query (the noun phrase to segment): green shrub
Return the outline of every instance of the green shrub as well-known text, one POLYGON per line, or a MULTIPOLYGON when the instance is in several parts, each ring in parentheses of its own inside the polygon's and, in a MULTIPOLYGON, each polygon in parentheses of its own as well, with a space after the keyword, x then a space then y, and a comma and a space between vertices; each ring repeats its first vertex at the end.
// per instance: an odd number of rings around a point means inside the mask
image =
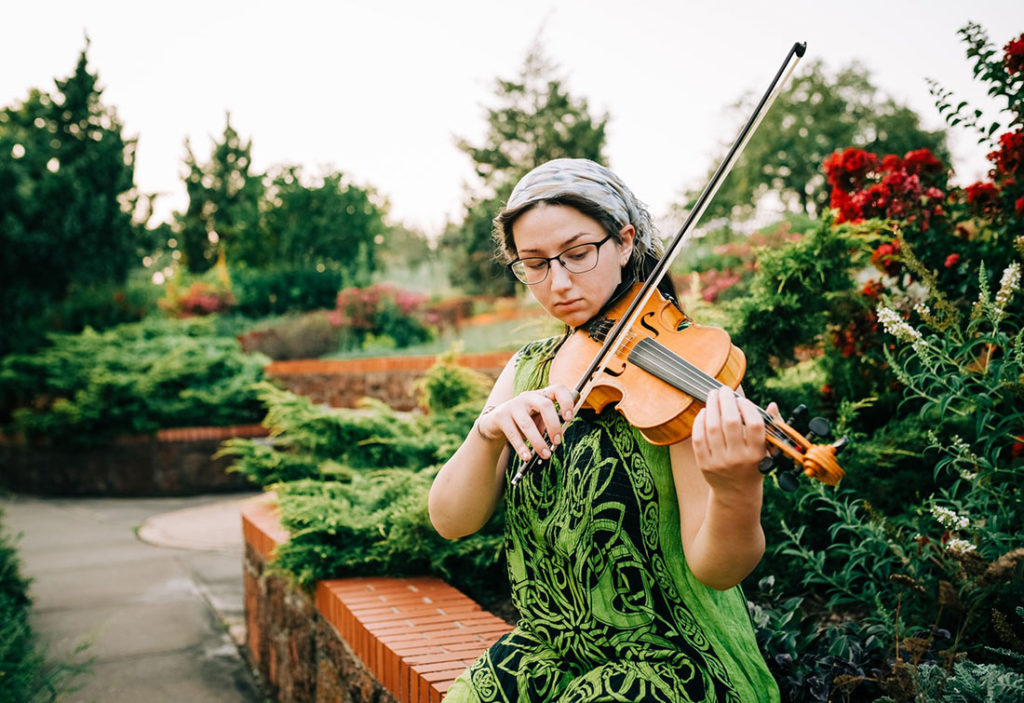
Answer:
POLYGON ((31 355, 11 355, 0 361, 0 394, 13 410, 13 429, 33 441, 54 441, 79 446, 105 443, 118 434, 147 434, 165 427, 224 425, 257 422, 262 415, 254 384, 262 378, 266 357, 243 354, 237 341, 215 336, 209 320, 172 321, 151 319, 121 326, 100 333, 89 329, 78 335, 51 334, 52 345, 31 355))
POLYGON ((367 399, 356 409, 330 409, 264 383, 259 391, 268 411, 264 422, 272 431, 272 440, 228 440, 220 453, 236 457, 232 470, 242 472, 257 484, 276 489, 284 525, 290 532, 290 541, 279 549, 274 564, 303 584, 350 574, 375 575, 435 574, 489 605, 506 595, 502 549, 502 519, 499 513, 481 533, 453 542, 441 538, 431 524, 427 511, 427 493, 440 463, 448 459, 469 432, 486 396, 481 375, 455 365, 454 356, 448 353, 430 369, 419 386, 429 413, 400 413, 379 402, 367 399))
POLYGON ((322 271, 313 265, 303 266, 280 266, 263 269, 241 267, 231 271, 232 290, 236 300, 236 311, 250 317, 259 317, 294 312, 329 309, 334 306, 337 295, 344 282, 343 274, 338 268, 324 266, 322 271))

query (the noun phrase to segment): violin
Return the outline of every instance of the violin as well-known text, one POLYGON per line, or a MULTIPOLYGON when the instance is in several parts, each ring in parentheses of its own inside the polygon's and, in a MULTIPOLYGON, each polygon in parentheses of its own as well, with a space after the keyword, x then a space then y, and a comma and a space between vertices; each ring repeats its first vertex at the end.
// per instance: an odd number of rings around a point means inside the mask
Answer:
MULTIPOLYGON (((625 339, 605 365, 602 373, 593 379, 581 406, 599 413, 611 404, 653 445, 673 444, 689 437, 697 414, 706 402, 709 393, 725 385, 737 389, 747 368, 745 356, 723 329, 694 323, 672 303, 655 290, 647 301, 625 339)), ((757 407, 765 423, 767 441, 800 467, 805 475, 828 485, 836 485, 844 474, 835 457, 845 440, 829 445, 815 444, 792 427, 757 407)), ((636 284, 617 303, 568 337, 553 361, 549 373, 549 382, 570 385, 583 374, 586 365, 604 341, 615 320, 619 319, 642 285, 636 284)), ((827 422, 818 417, 812 423, 812 436, 827 434, 827 422)), ((760 467, 765 474, 779 467, 775 459, 768 458, 760 467)), ((788 474, 780 473, 780 486, 796 487, 788 474)))
MULTIPOLYGON (((736 160, 806 49, 806 43, 794 44, 752 114, 695 203, 683 225, 646 281, 635 286, 606 312, 571 334, 554 360, 548 379, 568 385, 576 378, 577 411, 585 406, 599 412, 611 403, 653 444, 670 444, 689 437, 694 419, 711 391, 726 385, 737 389, 746 367, 745 357, 724 330, 687 323, 687 318, 657 291, 657 287, 736 160)), ((765 422, 767 441, 781 451, 759 463, 762 473, 776 472, 779 456, 788 457, 810 477, 832 486, 844 475, 834 455, 846 443, 845 438, 832 445, 813 445, 813 438, 827 434, 827 422, 820 418, 812 420, 808 438, 791 428, 792 422, 780 422, 758 407, 765 422)), ((543 461, 535 451, 511 480, 515 486, 525 473, 543 461)), ((778 472, 779 485, 788 491, 796 488, 796 481, 790 472, 778 472)))

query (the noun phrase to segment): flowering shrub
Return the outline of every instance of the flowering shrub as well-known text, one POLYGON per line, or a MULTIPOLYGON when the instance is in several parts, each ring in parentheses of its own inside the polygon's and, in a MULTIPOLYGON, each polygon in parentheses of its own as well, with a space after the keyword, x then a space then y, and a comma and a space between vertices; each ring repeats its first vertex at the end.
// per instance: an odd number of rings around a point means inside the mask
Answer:
POLYGON ((392 285, 383 283, 364 288, 347 288, 338 293, 335 309, 327 314, 331 324, 342 329, 342 348, 358 348, 369 345, 404 347, 430 340, 434 332, 420 318, 423 304, 427 298, 421 294, 400 289, 392 285))
POLYGON ((159 301, 160 307, 172 317, 183 318, 206 315, 228 311, 235 303, 235 299, 230 290, 226 290, 204 282, 195 282, 183 292, 179 291, 173 284, 169 284, 166 297, 159 301))
POLYGON ((744 385, 753 396, 776 390, 775 367, 792 359, 795 346, 819 339, 825 353, 801 377, 824 376, 822 394, 804 401, 835 417, 838 431, 854 441, 840 459, 848 475, 837 491, 804 484, 792 496, 774 492, 766 503, 765 527, 770 552, 755 576, 775 578, 770 592, 756 593, 755 617, 767 627, 790 621, 784 636, 763 631, 759 637, 788 701, 865 700, 1019 700, 1024 664, 1024 550, 1019 537, 1024 519, 1024 297, 1018 292, 1024 257, 1024 98, 1024 76, 1020 65, 1024 34, 997 51, 975 24, 962 30, 977 76, 1010 107, 1008 119, 988 125, 932 87, 948 123, 977 129, 992 167, 984 180, 961 188, 950 183, 945 169, 931 153, 919 149, 900 156, 847 149, 832 155, 825 164, 833 211, 822 227, 787 248, 761 257, 747 297, 737 309, 744 317, 732 336, 749 358, 744 385))

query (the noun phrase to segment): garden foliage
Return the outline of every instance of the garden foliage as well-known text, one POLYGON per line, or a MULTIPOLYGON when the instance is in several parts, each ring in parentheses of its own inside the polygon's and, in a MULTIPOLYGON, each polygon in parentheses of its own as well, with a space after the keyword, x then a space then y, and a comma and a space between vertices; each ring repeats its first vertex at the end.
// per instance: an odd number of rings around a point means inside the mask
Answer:
POLYGON ((502 523, 500 514, 480 533, 454 543, 439 537, 427 514, 427 494, 436 471, 464 439, 482 406, 488 381, 445 356, 427 373, 421 385, 426 413, 401 413, 370 399, 357 409, 329 409, 264 383, 260 393, 269 410, 264 422, 272 432, 271 440, 228 440, 221 453, 236 457, 234 470, 245 473, 253 482, 276 491, 284 526, 290 531, 290 540, 279 548, 273 565, 304 583, 347 575, 379 575, 436 574, 490 604, 502 590, 494 585, 504 582, 502 523))
POLYGON ((144 434, 170 427, 244 424, 256 422, 264 415, 253 385, 262 379, 266 357, 243 354, 236 340, 215 335, 212 319, 170 321, 153 318, 99 332, 88 329, 79 335, 50 334, 51 345, 32 354, 9 355, 0 362, 0 393, 6 413, 11 412, 11 428, 31 441, 54 442, 80 446, 102 444, 119 435, 144 434))
MULTIPOLYGON (((975 24, 961 31, 978 76, 1007 101, 1009 126, 984 127, 992 169, 988 179, 961 189, 948 184, 946 167, 927 149, 887 156, 852 148, 834 153, 824 164, 833 215, 800 241, 762 257, 746 297, 735 304, 737 343, 755 360, 744 383, 759 392, 780 390, 775 367, 795 358, 796 347, 818 340, 822 355, 800 366, 824 382, 806 401, 836 418, 838 430, 855 440, 841 458, 848 475, 837 491, 807 484, 791 495, 770 491, 764 521, 770 548, 757 574, 761 588, 751 591, 763 646, 789 701, 1023 700, 1019 685, 1024 657, 1024 621, 1017 609, 1024 600, 1024 552, 1019 525, 1024 524, 1024 302, 1019 290, 1024 248, 1024 118, 1020 107, 1024 35, 998 51, 975 24)), ((961 121, 947 103, 944 112, 954 127, 961 121)))

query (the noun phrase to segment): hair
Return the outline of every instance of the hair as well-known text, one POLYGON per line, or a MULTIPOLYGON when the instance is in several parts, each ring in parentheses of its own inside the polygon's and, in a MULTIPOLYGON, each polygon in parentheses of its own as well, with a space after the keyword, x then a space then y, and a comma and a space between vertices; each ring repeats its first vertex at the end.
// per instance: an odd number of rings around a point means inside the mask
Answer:
MULTIPOLYGON (((494 219, 493 238, 498 258, 505 264, 511 263, 518 255, 514 237, 514 225, 521 216, 541 203, 549 205, 561 205, 570 207, 598 222, 602 229, 618 243, 622 244, 621 230, 623 226, 610 212, 591 200, 579 194, 563 193, 552 197, 528 201, 516 207, 502 209, 494 219)), ((643 246, 638 235, 634 240, 634 245, 629 260, 623 268, 623 282, 628 285, 634 282, 646 280, 660 261, 663 249, 652 231, 650 239, 652 246, 643 246)), ((671 279, 666 275, 659 284, 659 291, 678 305, 678 297, 671 279)), ((649 227, 650 216, 641 204, 642 217, 649 227)))

